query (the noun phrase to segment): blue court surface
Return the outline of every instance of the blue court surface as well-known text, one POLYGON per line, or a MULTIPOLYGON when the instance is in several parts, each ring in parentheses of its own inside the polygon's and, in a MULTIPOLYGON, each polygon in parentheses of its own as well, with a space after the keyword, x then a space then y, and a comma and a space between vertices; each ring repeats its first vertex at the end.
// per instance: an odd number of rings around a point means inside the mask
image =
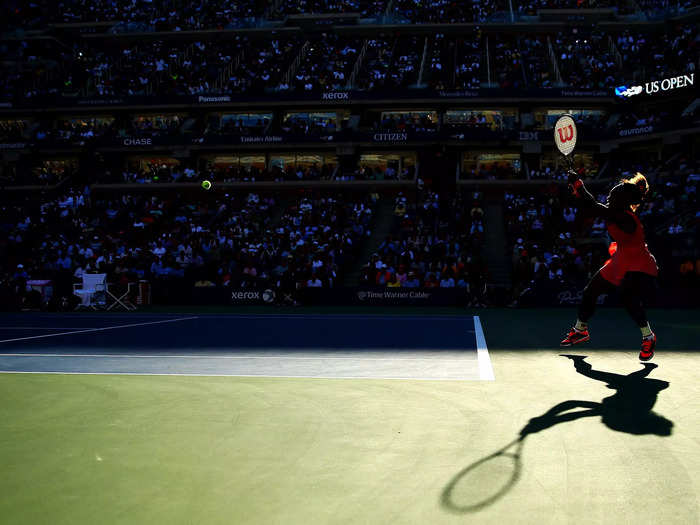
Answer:
POLYGON ((205 375, 283 377, 454 380, 493 380, 493 372, 479 318, 474 316, 334 315, 134 314, 6 314, 0 317, 0 372, 15 373, 110 374, 205 375))

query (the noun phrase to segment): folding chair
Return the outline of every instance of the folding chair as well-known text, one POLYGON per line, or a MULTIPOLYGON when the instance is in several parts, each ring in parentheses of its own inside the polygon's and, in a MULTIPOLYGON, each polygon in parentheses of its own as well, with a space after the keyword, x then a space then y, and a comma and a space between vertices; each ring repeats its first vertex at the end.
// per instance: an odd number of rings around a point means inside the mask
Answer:
POLYGON ((138 283, 129 282, 125 290, 120 290, 115 293, 110 289, 110 286, 114 287, 116 285, 107 285, 106 292, 108 296, 113 302, 107 307, 108 311, 118 306, 122 308, 126 311, 131 311, 136 310, 136 306, 128 299, 131 295, 132 289, 138 283))
POLYGON ((74 294, 81 298, 81 302, 77 308, 88 308, 96 310, 106 307, 106 295, 107 291, 106 278, 106 274, 92 274, 84 273, 82 278, 84 282, 74 284, 74 294))

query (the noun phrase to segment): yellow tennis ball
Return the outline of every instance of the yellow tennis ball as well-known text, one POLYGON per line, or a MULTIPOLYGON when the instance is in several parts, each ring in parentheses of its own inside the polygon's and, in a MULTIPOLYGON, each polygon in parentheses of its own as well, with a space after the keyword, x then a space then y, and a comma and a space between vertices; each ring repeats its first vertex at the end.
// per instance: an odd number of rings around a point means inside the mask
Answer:
POLYGON ((201 185, 203 189, 208 190, 210 189, 212 185, 210 181, 206 180, 205 180, 203 181, 202 181, 201 185))

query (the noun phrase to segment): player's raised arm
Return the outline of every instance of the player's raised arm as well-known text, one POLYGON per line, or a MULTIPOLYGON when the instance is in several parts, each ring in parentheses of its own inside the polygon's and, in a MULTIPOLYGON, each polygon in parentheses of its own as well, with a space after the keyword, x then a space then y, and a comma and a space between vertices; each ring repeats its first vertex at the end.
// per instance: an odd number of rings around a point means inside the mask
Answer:
POLYGON ((588 214, 603 217, 606 221, 617 224, 623 232, 633 233, 636 227, 636 221, 624 210, 629 209, 630 191, 625 185, 631 185, 627 183, 622 183, 614 187, 608 196, 607 204, 600 203, 595 198, 588 190, 577 172, 573 170, 568 170, 568 177, 569 187, 572 193, 580 202, 588 214))

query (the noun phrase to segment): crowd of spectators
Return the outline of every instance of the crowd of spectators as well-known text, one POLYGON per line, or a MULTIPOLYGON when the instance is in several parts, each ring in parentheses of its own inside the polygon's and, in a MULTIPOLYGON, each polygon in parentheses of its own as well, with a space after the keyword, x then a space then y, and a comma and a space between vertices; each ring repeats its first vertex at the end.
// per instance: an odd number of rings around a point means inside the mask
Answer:
POLYGON ((647 12, 647 15, 651 17, 656 18, 667 16, 670 14, 677 15, 686 13, 694 7, 697 7, 697 3, 693 0, 685 0, 665 1, 659 2, 659 0, 635 0, 635 3, 642 9, 647 12))
POLYGON ((46 144, 61 145, 84 146, 103 136, 113 131, 112 127, 113 119, 107 119, 92 117, 72 120, 60 120, 54 123, 44 123, 35 130, 33 138, 36 140, 37 145, 41 146, 46 144))
POLYGON ((286 133, 299 136, 314 136, 316 137, 333 135, 337 130, 335 115, 315 115, 309 118, 308 114, 292 114, 287 115, 281 125, 281 130, 286 133))
POLYGON ((0 120, 0 142, 7 143, 22 141, 27 140, 28 126, 28 122, 24 120, 11 119, 13 120, 0 120))
POLYGON ((284 0, 277 2, 266 0, 245 0, 232 3, 221 0, 183 4, 170 0, 158 3, 123 0, 103 0, 89 4, 84 0, 63 0, 52 4, 19 2, 9 13, 8 26, 38 28, 50 23, 72 23, 113 22, 112 32, 174 31, 236 28, 258 26, 261 20, 281 20, 291 15, 358 13, 361 18, 380 18, 386 15, 403 23, 460 23, 485 22, 500 13, 500 19, 509 19, 511 8, 516 16, 536 16, 541 9, 611 8, 620 15, 631 14, 638 7, 654 18, 670 14, 683 14, 696 5, 692 0, 665 2, 650 0, 636 0, 632 2, 613 2, 609 0, 515 0, 508 2, 501 0, 480 0, 475 2, 461 3, 442 0, 428 4, 413 0, 398 0, 392 3, 382 0, 284 0))
POLYGON ((425 39, 417 36, 400 36, 393 39, 368 39, 367 51, 363 61, 359 77, 356 82, 356 88, 366 90, 386 90, 414 86, 418 83, 425 39))
POLYGON ((280 86, 280 89, 287 89, 300 92, 329 91, 344 90, 347 86, 357 59, 358 52, 362 45, 362 40, 344 38, 328 33, 323 33, 320 38, 310 41, 306 52, 303 57, 290 85, 280 86))
POLYGON ((54 166, 49 164, 35 166, 30 169, 18 169, 12 166, 5 166, 0 169, 0 186, 52 186, 70 178, 74 170, 72 166, 68 167, 62 166, 54 166))
MULTIPOLYGON (((218 286, 272 288, 282 297, 305 287, 333 287, 342 284, 345 270, 357 261, 361 246, 369 238, 376 194, 301 193, 281 204, 279 194, 161 192, 156 196, 139 192, 119 194, 74 187, 59 194, 47 193, 17 201, 4 201, 0 220, 1 288, 5 300, 30 300, 23 287, 27 279, 53 279, 58 297, 70 297, 73 283, 79 281, 83 272, 106 272, 114 284, 146 279, 181 293, 184 288, 218 286)), ((483 194, 463 191, 453 196, 441 196, 418 185, 417 196, 398 194, 393 203, 394 227, 362 269, 362 283, 373 286, 463 288, 474 305, 486 303, 484 292, 488 274, 482 251, 485 234, 483 194)), ((536 302, 577 302, 583 285, 609 256, 605 222, 580 210, 563 185, 554 183, 539 190, 506 191, 503 198, 512 273, 514 305, 536 302)), ((638 211, 648 242, 662 269, 662 284, 687 285, 699 282, 696 244, 700 218, 697 193, 700 180, 699 162, 680 155, 666 163, 641 169, 649 175, 652 191, 638 211)), ((144 182, 147 176, 173 180, 197 180, 204 176, 218 180, 241 180, 255 176, 238 170, 199 172, 193 169, 153 165, 121 175, 124 182, 144 182)), ((258 169, 259 176, 287 180, 330 179, 332 165, 258 169)), ((597 200, 604 202, 610 185, 640 168, 618 171, 612 182, 588 184, 597 200)), ((373 178, 372 170, 366 170, 359 178, 373 178)))
POLYGON ((492 47, 493 62, 492 81, 503 89, 517 89, 543 87, 551 87, 553 83, 553 64, 548 52, 547 43, 547 37, 543 35, 527 34, 519 36, 497 34, 489 37, 490 47, 492 47))
POLYGON ((669 113, 666 110, 658 109, 652 112, 641 108, 636 111, 631 111, 622 113, 616 123, 616 128, 619 129, 640 127, 657 126, 668 122, 670 117, 669 113))
POLYGON ((380 34, 369 39, 341 36, 328 32, 315 36, 267 36, 234 35, 225 40, 184 41, 159 39, 124 42, 97 42, 89 46, 76 44, 73 48, 36 41, 4 43, 0 48, 7 55, 0 77, 0 97, 6 100, 57 95, 113 98, 148 95, 195 96, 205 94, 257 94, 283 91, 308 92, 345 90, 349 85, 362 90, 382 90, 428 87, 439 90, 456 89, 471 90, 479 88, 486 80, 485 60, 490 60, 489 81, 502 88, 542 88, 555 86, 555 63, 563 84, 579 89, 608 89, 622 81, 641 81, 694 72, 698 65, 697 24, 675 24, 662 31, 631 29, 616 35, 574 27, 567 33, 510 35, 502 33, 483 33, 479 27, 456 39, 439 32, 428 36, 380 34), (366 50, 356 76, 352 75, 365 44, 366 50))
MULTIPOLYGON (((592 216, 579 208, 563 185, 550 185, 546 191, 506 192, 505 197, 506 223, 512 260, 514 304, 528 304, 535 302, 576 303, 584 285, 609 257, 609 239, 604 218, 592 216)), ((649 167, 642 170, 650 176, 651 192, 637 211, 644 226, 646 239, 661 269, 660 280, 664 285, 700 284, 700 266, 696 271, 697 255, 697 235, 700 230, 700 214, 697 195, 700 184, 699 164, 682 157, 676 163, 653 170, 649 167)), ((600 203, 605 203, 609 189, 621 178, 632 176, 636 170, 622 171, 607 184, 590 184, 589 189, 600 203)))
POLYGON ((225 46, 211 42, 176 43, 171 41, 155 41, 141 42, 115 49, 109 48, 86 51, 84 55, 92 58, 90 64, 86 64, 86 68, 94 85, 94 91, 100 96, 115 96, 157 94, 162 95, 175 94, 179 95, 207 93, 215 92, 220 71, 232 61, 235 53, 240 52, 245 40, 240 38, 229 42, 225 46))
POLYGON ((422 2, 418 0, 395 0, 392 5, 394 16, 400 20, 410 23, 477 23, 485 22, 497 11, 505 12, 509 10, 508 1, 498 0, 478 0, 471 2, 457 2, 450 0, 441 0, 430 2, 422 2))
POLYGON ((106 273, 111 284, 122 285, 144 279, 149 280, 163 294, 181 293, 192 287, 228 286, 242 288, 271 288, 293 293, 303 287, 332 287, 342 282, 343 273, 371 231, 373 200, 369 195, 348 196, 305 192, 283 208, 273 195, 256 194, 187 194, 169 193, 156 196, 139 193, 93 193, 88 187, 71 189, 57 196, 49 195, 3 204, 0 222, 2 259, 0 270, 2 305, 16 307, 29 299, 25 281, 32 279, 49 279, 53 281, 56 299, 73 300, 73 284, 80 281, 83 273, 106 273))
POLYGON ((568 85, 583 89, 601 89, 613 87, 619 80, 619 67, 607 44, 607 36, 598 30, 588 34, 575 28, 569 32, 556 34, 552 43, 557 54, 557 61, 562 80, 568 85))
POLYGON ((640 31, 628 30, 614 37, 616 49, 620 54, 621 61, 627 80, 640 82, 654 80, 660 80, 671 74, 690 74, 697 70, 700 57, 698 49, 698 29, 697 24, 678 24, 669 27, 665 32, 652 33, 640 31))
POLYGON ((283 0, 276 5, 272 18, 283 18, 289 15, 310 14, 329 14, 352 13, 359 13, 362 18, 373 18, 386 12, 388 2, 385 0, 283 0))
POLYGON ((465 180, 503 180, 520 178, 523 174, 519 168, 519 164, 505 161, 495 162, 481 163, 475 166, 467 167, 463 167, 460 174, 460 179, 465 180))
POLYGON ((189 2, 185 4, 171 0, 160 2, 135 2, 131 0, 101 0, 97 2, 88 2, 84 0, 64 0, 53 3, 49 2, 19 2, 13 10, 8 12, 10 18, 6 23, 11 27, 36 28, 51 24, 64 24, 102 22, 113 22, 112 32, 176 31, 214 29, 226 29, 254 25, 256 19, 265 16, 271 6, 269 2, 258 0, 243 0, 232 3, 221 0, 189 2))
MULTIPOLYGON (((456 65, 454 79, 454 88, 459 89, 476 89, 480 87, 481 83, 481 76, 483 72, 481 65, 483 61, 483 51, 481 43, 481 32, 477 29, 472 36, 458 39, 456 43, 457 55, 454 61, 456 65)), ((452 87, 449 83, 446 87, 452 87)))
POLYGON ((294 38, 275 38, 271 40, 257 41, 247 41, 241 47, 240 52, 236 54, 236 67, 232 68, 227 75, 223 75, 222 82, 217 92, 239 94, 270 92, 276 90, 290 90, 291 84, 284 78, 292 63, 298 55, 301 45, 300 39, 294 38))
POLYGON ((518 0, 513 2, 513 7, 517 10, 520 15, 534 16, 538 14, 539 10, 546 9, 574 9, 583 8, 587 9, 606 8, 612 8, 621 15, 628 14, 634 10, 632 2, 617 2, 610 0, 518 0))
POLYGON ((255 118, 251 118, 246 115, 246 118, 222 117, 212 117, 204 128, 204 134, 212 134, 225 135, 229 134, 244 135, 261 135, 268 128, 271 119, 271 115, 262 115, 255 118))
POLYGON ((416 179, 416 175, 415 166, 411 165, 406 165, 400 168, 394 163, 389 162, 383 165, 377 164, 373 166, 362 164, 350 173, 344 172, 337 172, 333 179, 342 181, 361 180, 412 180, 416 179))
POLYGON ((487 129, 493 131, 498 131, 506 129, 513 129, 514 123, 514 119, 505 117, 501 112, 495 111, 482 112, 477 110, 467 111, 447 113, 443 122, 443 126, 449 129, 457 130, 462 129, 487 129))
MULTIPOLYGON (((544 165, 538 168, 531 168, 528 174, 528 178, 532 180, 555 180, 562 181, 567 180, 567 170, 563 167, 559 167, 551 165, 544 165)), ((588 175, 592 175, 589 172, 588 175)))
POLYGON ((542 35, 526 35, 519 39, 519 48, 526 79, 529 87, 552 87, 555 81, 553 71, 553 63, 549 55, 547 37, 542 35))
POLYGON ((459 194, 453 197, 440 196, 432 191, 424 191, 416 198, 410 198, 400 193, 394 201, 394 214, 395 226, 392 233, 380 244, 368 263, 364 266, 361 279, 363 284, 375 286, 419 288, 462 288, 468 293, 472 305, 483 305, 485 298, 485 286, 488 279, 487 269, 481 250, 485 236, 484 225, 483 196, 480 192, 459 194))
POLYGON ((506 223, 512 267, 513 295, 513 304, 525 305, 534 303, 549 304, 579 303, 578 293, 606 258, 607 246, 602 239, 592 242, 581 241, 577 233, 577 221, 581 219, 578 210, 561 187, 553 185, 543 192, 507 192, 504 199, 506 223))
POLYGON ((517 89, 523 86, 525 81, 521 52, 516 38, 502 35, 496 35, 489 37, 492 49, 493 63, 493 80, 501 89, 517 89))
POLYGON ((386 132, 404 132, 408 131, 416 133, 434 133, 438 130, 437 114, 429 112, 413 112, 407 111, 405 112, 388 112, 383 115, 372 123, 372 130, 386 132))

